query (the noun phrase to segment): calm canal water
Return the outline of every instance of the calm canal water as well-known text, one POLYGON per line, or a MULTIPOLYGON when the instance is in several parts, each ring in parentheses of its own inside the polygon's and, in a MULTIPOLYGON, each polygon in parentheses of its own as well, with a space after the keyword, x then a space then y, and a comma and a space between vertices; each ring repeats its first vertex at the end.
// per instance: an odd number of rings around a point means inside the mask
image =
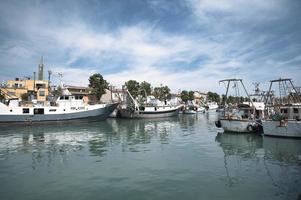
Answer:
POLYGON ((151 199, 245 199, 299 199, 301 195, 301 140, 275 138, 246 134, 239 135, 219 133, 213 124, 217 117, 216 113, 208 113, 195 116, 186 115, 165 119, 138 120, 117 119, 110 119, 100 122, 93 122, 41 124, 29 126, 0 126, 0 200, 23 199, 44 199, 128 199, 132 200, 151 199))

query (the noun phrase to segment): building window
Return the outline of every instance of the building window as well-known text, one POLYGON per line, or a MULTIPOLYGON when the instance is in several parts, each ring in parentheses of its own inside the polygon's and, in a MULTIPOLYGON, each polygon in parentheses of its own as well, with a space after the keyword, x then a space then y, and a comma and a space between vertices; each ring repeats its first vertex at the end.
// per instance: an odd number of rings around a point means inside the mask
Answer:
POLYGON ((39 96, 45 96, 45 91, 39 91, 39 96))
POLYGON ((28 113, 29 113, 29 108, 23 108, 23 114, 28 113))
POLYGON ((36 89, 37 87, 38 89, 41 88, 46 88, 46 85, 45 84, 41 84, 37 83, 36 85, 36 89))
POLYGON ((298 108, 294 108, 293 111, 295 114, 298 114, 299 112, 298 108))

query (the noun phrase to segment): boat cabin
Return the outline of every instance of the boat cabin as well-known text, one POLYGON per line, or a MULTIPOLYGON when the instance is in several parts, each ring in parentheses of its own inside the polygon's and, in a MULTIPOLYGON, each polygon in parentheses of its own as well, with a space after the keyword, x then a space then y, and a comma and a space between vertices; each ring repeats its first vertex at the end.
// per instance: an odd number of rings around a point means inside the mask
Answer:
POLYGON ((278 108, 277 111, 272 111, 272 116, 274 114, 281 116, 282 119, 287 120, 295 120, 300 121, 301 119, 301 105, 291 105, 289 106, 281 106, 279 110, 278 108))

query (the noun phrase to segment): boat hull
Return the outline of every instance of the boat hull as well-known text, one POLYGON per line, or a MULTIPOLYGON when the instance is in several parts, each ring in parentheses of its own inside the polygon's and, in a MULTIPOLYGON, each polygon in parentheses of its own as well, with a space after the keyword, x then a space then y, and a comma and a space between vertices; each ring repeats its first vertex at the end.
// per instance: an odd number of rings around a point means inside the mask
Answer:
POLYGON ((185 110, 184 109, 183 114, 196 114, 198 112, 194 110, 185 110))
POLYGON ((264 135, 270 136, 283 137, 290 137, 301 138, 301 121, 292 120, 284 121, 280 121, 266 120, 261 123, 263 123, 263 127, 264 135))
POLYGON ((158 111, 150 112, 152 111, 147 111, 131 112, 131 111, 126 109, 122 109, 119 111, 122 118, 142 118, 140 119, 147 118, 162 118, 175 116, 179 114, 179 108, 176 108, 171 110, 165 111, 158 111))
POLYGON ((226 132, 244 133, 248 133, 261 132, 260 126, 259 123, 253 120, 240 120, 230 119, 232 120, 226 119, 220 119, 220 125, 224 130, 226 132))
POLYGON ((114 103, 112 104, 108 104, 107 106, 90 110, 83 111, 70 113, 52 114, 34 114, 36 115, 28 114, 1 114, 0 117, 0 122, 2 123, 15 122, 32 122, 53 121, 57 121, 72 120, 89 118, 102 119, 106 119, 114 110, 117 107, 118 103, 114 103))

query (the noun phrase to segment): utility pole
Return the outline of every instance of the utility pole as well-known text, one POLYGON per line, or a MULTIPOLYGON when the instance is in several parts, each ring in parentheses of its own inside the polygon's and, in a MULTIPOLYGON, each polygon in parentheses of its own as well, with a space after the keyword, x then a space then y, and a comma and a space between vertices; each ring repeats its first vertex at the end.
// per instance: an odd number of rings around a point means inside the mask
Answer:
POLYGON ((51 84, 51 76, 52 72, 50 69, 48 72, 48 93, 50 93, 51 89, 50 82, 51 84))

